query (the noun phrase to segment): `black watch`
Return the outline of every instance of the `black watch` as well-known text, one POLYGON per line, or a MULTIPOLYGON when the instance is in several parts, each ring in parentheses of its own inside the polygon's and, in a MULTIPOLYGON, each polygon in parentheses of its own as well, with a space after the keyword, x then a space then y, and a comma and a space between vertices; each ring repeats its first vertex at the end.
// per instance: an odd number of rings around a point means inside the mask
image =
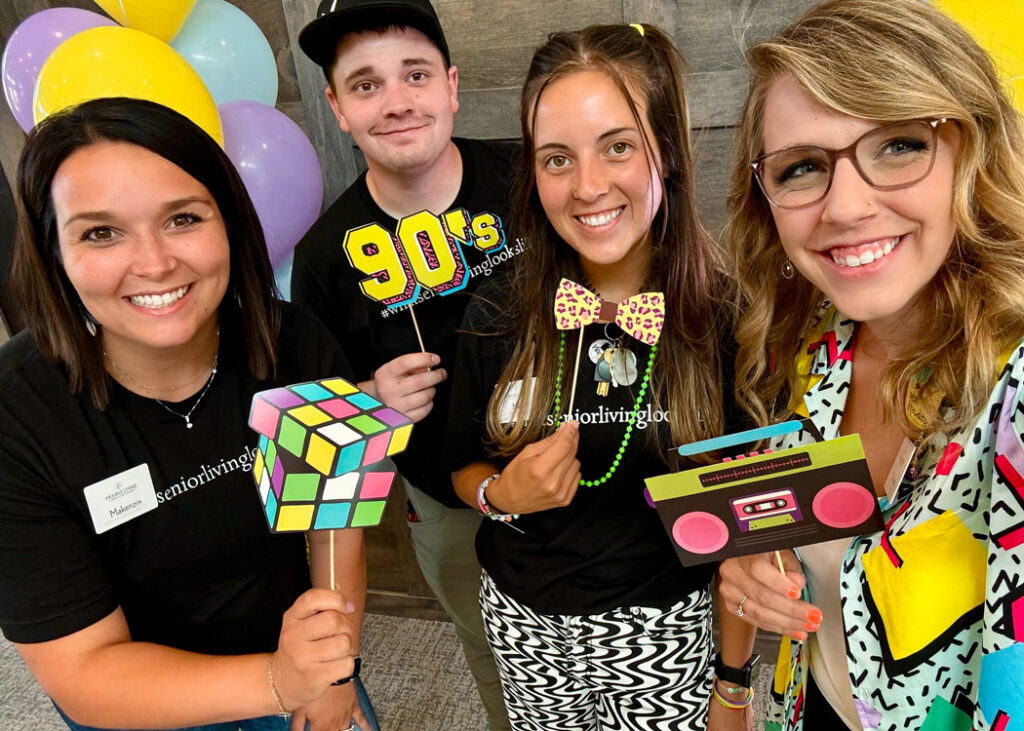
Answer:
POLYGON ((331 684, 333 686, 343 685, 359 677, 361 666, 361 658, 357 655, 354 659, 354 667, 353 671, 349 676, 339 679, 331 684))
POLYGON ((752 688, 752 682, 753 668, 759 660, 759 654, 753 654, 742 668, 737 668, 726 665, 722 661, 720 653, 716 653, 713 661, 714 671, 718 679, 738 685, 747 688, 752 688))

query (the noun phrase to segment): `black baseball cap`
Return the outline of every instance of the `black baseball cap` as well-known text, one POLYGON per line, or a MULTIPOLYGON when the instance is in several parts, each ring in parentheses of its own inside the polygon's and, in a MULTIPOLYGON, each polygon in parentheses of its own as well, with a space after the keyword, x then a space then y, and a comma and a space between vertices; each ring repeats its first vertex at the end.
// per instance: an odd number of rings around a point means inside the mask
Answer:
POLYGON ((414 28, 422 32, 438 47, 447 65, 450 65, 450 53, 439 20, 429 0, 322 0, 319 6, 316 19, 304 27, 298 38, 300 47, 307 56, 326 71, 333 66, 338 41, 344 34, 386 25, 391 25, 414 28))

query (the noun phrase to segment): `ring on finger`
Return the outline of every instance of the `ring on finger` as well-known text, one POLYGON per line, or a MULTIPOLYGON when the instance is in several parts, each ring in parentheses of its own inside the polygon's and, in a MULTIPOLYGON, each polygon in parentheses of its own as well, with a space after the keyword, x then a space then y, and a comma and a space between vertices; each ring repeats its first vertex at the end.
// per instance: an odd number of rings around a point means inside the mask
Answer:
POLYGON ((743 597, 739 601, 737 606, 736 615, 742 618, 745 614, 743 607, 744 602, 748 599, 747 595, 743 595, 743 597))

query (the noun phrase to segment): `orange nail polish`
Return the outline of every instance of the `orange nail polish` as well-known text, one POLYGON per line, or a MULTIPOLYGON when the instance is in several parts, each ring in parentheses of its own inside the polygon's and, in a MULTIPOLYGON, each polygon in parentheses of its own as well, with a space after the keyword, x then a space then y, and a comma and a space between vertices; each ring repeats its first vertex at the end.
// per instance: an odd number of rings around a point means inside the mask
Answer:
POLYGON ((790 587, 787 593, 790 599, 795 599, 799 598, 800 594, 800 590, 796 587, 790 587))
POLYGON ((807 622, 804 627, 809 631, 816 631, 820 628, 820 624, 816 622, 807 622))
POLYGON ((793 633, 793 637, 800 641, 806 641, 807 635, 805 632, 798 631, 793 633))
POLYGON ((814 609, 807 612, 807 619, 811 622, 821 623, 823 616, 820 610, 814 609))

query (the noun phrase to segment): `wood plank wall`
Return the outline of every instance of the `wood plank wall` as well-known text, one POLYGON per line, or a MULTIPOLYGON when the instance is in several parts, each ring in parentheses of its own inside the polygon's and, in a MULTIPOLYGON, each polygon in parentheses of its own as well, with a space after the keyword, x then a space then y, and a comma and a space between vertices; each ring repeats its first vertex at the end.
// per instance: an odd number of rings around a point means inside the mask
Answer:
MULTIPOLYGON (((460 110, 456 119, 456 134, 484 138, 513 138, 519 136, 518 93, 533 50, 551 30, 577 28, 593 23, 647 22, 661 26, 675 38, 689 65, 689 102, 697 150, 698 190, 705 222, 713 231, 722 223, 734 128, 746 90, 743 48, 777 30, 815 2, 809 0, 565 0, 555 3, 544 0, 434 0, 460 75, 460 110)), ((308 133, 324 167, 325 201, 329 203, 354 180, 362 161, 349 136, 340 132, 322 94, 326 84, 321 70, 302 55, 295 40, 303 25, 314 17, 318 0, 232 0, 260 25, 276 55, 279 77, 279 107, 308 133)), ((372 609, 434 617, 443 616, 416 567, 404 523, 404 499, 391 499, 383 527, 367 532, 372 609)), ((19 23, 32 13, 50 7, 78 7, 100 12, 92 0, 1 0, 0 5, 0 43, 4 44, 19 23)), ((24 136, 4 103, 0 105, 0 163, 12 183, 24 136)))
MULTIPOLYGON (((701 201, 710 225, 721 221, 723 191, 727 176, 732 132, 746 88, 742 48, 785 25, 814 0, 564 0, 558 4, 538 0, 434 0, 449 41, 453 62, 460 70, 460 111, 456 120, 456 134, 487 138, 518 137, 518 92, 533 50, 552 29, 581 27, 591 23, 648 22, 660 25, 673 35, 689 64, 689 102, 698 150, 701 201)), ((325 84, 322 72, 299 52, 295 40, 303 25, 313 17, 318 0, 233 0, 260 25, 275 52, 279 74, 279 107, 305 129, 320 155, 325 172, 325 201, 331 201, 355 178, 360 162, 349 137, 340 132, 322 96, 325 84)), ((35 11, 51 7, 77 7, 102 12, 91 0, 4 0, 0 5, 0 43, 4 43, 19 23, 35 11)), ((24 137, 6 106, 0 103, 0 161, 8 178, 12 180, 24 137)))

